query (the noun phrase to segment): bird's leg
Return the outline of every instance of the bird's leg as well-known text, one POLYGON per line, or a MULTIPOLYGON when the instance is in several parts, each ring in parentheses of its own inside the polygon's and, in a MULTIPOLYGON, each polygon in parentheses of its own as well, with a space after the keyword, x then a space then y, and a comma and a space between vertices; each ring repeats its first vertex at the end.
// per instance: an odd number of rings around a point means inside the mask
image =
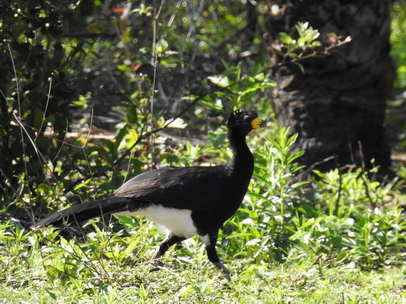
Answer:
POLYGON ((185 240, 185 238, 176 236, 177 235, 169 234, 166 238, 160 245, 156 252, 152 258, 152 260, 154 260, 160 258, 171 246, 184 240, 185 240))
POLYGON ((204 243, 205 243, 207 255, 208 255, 208 259, 218 268, 221 270, 228 280, 231 280, 231 274, 229 270, 222 264, 218 256, 215 248, 218 235, 217 234, 213 235, 207 234, 208 235, 200 236, 204 243))

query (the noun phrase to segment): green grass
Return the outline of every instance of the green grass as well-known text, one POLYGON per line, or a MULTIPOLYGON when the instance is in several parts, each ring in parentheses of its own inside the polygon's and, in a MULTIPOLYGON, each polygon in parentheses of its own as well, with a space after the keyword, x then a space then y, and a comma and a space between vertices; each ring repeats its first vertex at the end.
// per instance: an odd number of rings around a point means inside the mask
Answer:
POLYGON ((55 246, 47 245, 37 246, 35 241, 36 237, 30 233, 23 236, 23 240, 3 243, 1 247, 1 259, 2 277, 0 287, 0 297, 3 303, 406 303, 406 293, 404 279, 406 267, 384 267, 379 270, 363 271, 355 263, 343 264, 334 267, 323 265, 321 256, 317 260, 306 256, 300 263, 287 261, 283 263, 254 261, 250 258, 233 258, 226 255, 226 263, 234 275, 231 281, 226 280, 216 268, 208 262, 200 242, 191 241, 184 249, 177 250, 173 249, 163 258, 164 266, 158 267, 148 262, 146 254, 152 252, 150 247, 137 256, 132 253, 120 262, 104 257, 91 257, 89 248, 82 247, 83 252, 79 250, 79 244, 53 240, 55 246), (58 272, 53 269, 61 267, 58 272))

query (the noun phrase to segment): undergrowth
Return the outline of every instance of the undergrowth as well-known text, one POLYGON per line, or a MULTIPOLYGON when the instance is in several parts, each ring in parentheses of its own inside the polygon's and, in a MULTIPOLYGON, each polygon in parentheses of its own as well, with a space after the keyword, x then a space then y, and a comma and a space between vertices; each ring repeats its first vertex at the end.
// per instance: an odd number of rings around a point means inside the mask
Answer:
MULTIPOLYGON (((325 173, 317 172, 313 181, 297 181, 297 171, 301 168, 294 164, 303 152, 290 153, 290 148, 296 138, 288 135, 287 129, 257 132, 248 140, 256 159, 255 173, 247 195, 241 208, 225 225, 219 239, 218 251, 234 275, 229 283, 208 261, 203 247, 197 238, 184 242, 182 248, 173 249, 163 258, 164 266, 152 265, 149 260, 162 236, 157 229, 145 220, 128 217, 119 217, 104 226, 97 219, 86 225, 80 238, 66 238, 53 228, 34 233, 21 228, 18 223, 2 220, 0 239, 1 258, 0 263, 1 282, 0 293, 10 302, 17 301, 16 291, 21 302, 114 303, 176 303, 180 302, 241 303, 358 303, 402 303, 406 298, 400 279, 404 273, 405 221, 397 200, 397 180, 385 183, 374 181, 373 172, 365 172, 360 169, 343 172, 337 170, 325 173)), ((201 158, 208 150, 187 144, 189 148, 177 157, 179 162, 190 159, 196 152, 201 158)), ((225 142, 209 151, 214 155, 228 155, 225 142)))

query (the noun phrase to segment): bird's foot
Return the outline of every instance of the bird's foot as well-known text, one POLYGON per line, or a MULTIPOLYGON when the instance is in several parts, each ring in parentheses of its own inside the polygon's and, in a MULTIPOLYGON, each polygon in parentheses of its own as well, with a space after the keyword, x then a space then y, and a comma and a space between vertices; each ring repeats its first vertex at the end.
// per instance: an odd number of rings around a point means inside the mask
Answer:
POLYGON ((164 263, 158 259, 157 258, 153 258, 147 263, 150 263, 153 267, 150 271, 150 272, 157 271, 164 267, 164 263))
POLYGON ((228 280, 229 281, 231 281, 231 274, 229 270, 220 262, 215 262, 214 265, 220 269, 224 275, 228 280))

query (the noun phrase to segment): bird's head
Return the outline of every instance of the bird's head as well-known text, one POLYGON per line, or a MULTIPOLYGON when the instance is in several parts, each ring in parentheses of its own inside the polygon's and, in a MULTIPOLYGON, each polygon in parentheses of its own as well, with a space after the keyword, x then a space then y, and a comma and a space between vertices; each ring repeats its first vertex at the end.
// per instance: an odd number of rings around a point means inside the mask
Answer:
POLYGON ((236 130, 240 131, 244 135, 248 134, 251 130, 256 129, 262 127, 262 120, 258 116, 258 115, 255 111, 251 111, 244 108, 232 112, 227 122, 227 127, 231 130, 236 130))

